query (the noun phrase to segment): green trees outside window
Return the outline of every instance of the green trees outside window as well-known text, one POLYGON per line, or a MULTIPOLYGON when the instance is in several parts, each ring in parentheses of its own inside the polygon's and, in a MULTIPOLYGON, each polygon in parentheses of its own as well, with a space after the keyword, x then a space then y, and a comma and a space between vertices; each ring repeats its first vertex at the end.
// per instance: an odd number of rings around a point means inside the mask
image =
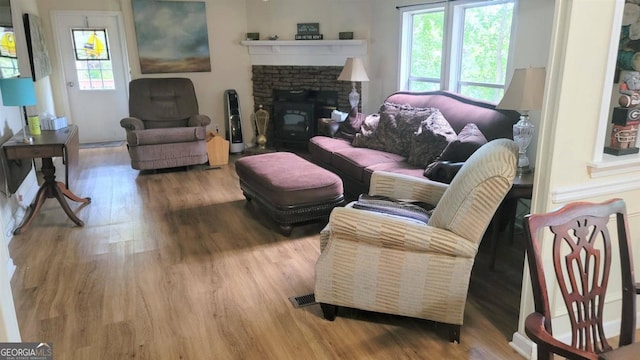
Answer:
POLYGON ((402 12, 403 32, 403 47, 401 63, 401 86, 402 90, 425 91, 444 89, 460 93, 467 96, 498 103, 503 94, 509 55, 514 0, 499 0, 497 1, 463 1, 444 4, 426 5, 419 8, 412 7, 402 12))

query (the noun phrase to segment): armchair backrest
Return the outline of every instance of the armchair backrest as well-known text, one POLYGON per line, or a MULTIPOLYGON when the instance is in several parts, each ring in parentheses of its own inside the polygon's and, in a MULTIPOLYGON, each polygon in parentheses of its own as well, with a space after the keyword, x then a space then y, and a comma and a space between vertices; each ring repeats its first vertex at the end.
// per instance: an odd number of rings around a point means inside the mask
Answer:
POLYGON ((511 187, 516 173, 518 147, 511 139, 495 139, 484 145, 479 149, 468 159, 454 178, 438 203, 429 221, 429 225, 451 231, 456 234, 475 243, 480 241, 494 214, 503 199, 511 187))
POLYGON ((146 129, 156 128, 179 127, 187 126, 189 118, 193 115, 198 114, 198 104, 197 99, 192 81, 187 78, 142 78, 133 80, 129 83, 129 112, 131 117, 137 118, 143 121, 146 129))

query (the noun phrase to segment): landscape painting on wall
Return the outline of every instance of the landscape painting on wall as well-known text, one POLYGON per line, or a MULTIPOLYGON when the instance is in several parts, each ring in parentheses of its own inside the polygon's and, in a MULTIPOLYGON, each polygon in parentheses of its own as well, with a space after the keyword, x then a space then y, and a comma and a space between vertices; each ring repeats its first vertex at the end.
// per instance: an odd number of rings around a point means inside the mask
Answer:
POLYGON ((25 29, 25 33, 27 41, 27 49, 29 55, 33 81, 36 81, 50 75, 52 70, 50 62, 41 21, 40 17, 30 14, 24 14, 23 18, 25 29))
POLYGON ((209 72, 211 68, 205 6, 204 2, 161 1, 139 0, 132 0, 132 4, 138 52, 142 74, 162 73, 209 72))

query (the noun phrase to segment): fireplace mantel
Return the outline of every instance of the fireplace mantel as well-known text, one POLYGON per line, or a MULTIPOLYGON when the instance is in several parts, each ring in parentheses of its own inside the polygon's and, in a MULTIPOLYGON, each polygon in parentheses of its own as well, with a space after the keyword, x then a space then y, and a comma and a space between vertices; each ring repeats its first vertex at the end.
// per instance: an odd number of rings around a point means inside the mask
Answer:
POLYGON ((296 66, 343 66, 347 57, 363 57, 367 55, 367 44, 366 40, 247 40, 240 43, 248 48, 252 65, 273 65, 296 66))

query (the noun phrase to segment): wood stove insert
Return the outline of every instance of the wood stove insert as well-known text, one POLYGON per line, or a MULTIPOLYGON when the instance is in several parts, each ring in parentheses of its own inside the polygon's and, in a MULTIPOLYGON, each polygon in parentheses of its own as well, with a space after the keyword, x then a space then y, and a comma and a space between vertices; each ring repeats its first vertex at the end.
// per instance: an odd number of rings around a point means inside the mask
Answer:
POLYGON ((274 90, 273 115, 272 113, 273 125, 273 140, 276 147, 306 147, 309 139, 317 134, 317 123, 319 118, 331 116, 331 112, 337 108, 337 91, 303 90, 274 90))

